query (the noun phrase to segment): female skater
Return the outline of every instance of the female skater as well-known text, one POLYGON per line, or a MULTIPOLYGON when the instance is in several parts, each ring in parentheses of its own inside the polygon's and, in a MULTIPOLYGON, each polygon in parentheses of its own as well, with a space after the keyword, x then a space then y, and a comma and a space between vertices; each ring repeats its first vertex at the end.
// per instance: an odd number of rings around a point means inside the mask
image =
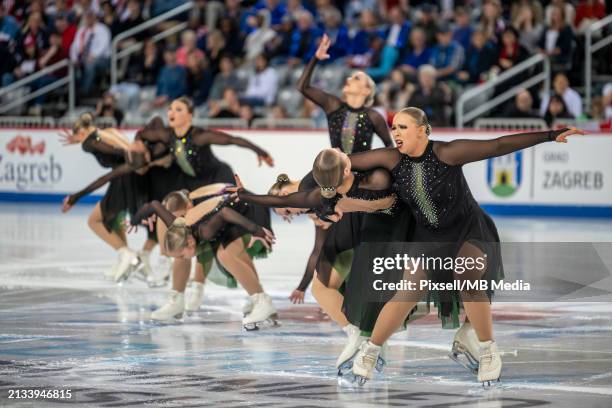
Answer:
MULTIPOLYGON (((135 266, 147 277, 153 277, 149 261, 150 250, 155 246, 155 241, 147 239, 142 250, 137 254, 128 247, 123 224, 123 218, 126 212, 134 214, 141 204, 147 201, 145 180, 142 176, 135 174, 125 174, 112 180, 106 192, 101 201, 97 203, 88 220, 88 224, 95 234, 117 251, 119 255, 118 263, 105 275, 117 282, 124 278, 131 268, 135 266)), ((66 131, 62 135, 64 145, 80 143, 84 151, 92 154, 101 166, 115 169, 125 164, 125 157, 129 148, 129 142, 120 132, 113 128, 99 129, 93 124, 93 116, 86 112, 77 121, 73 127, 72 134, 66 131)), ((67 212, 84 193, 82 193, 64 198, 63 212, 67 212)))
MULTIPOLYGON (((178 260, 189 260, 196 256, 205 268, 212 259, 205 254, 212 247, 216 252, 216 258, 222 266, 236 278, 249 294, 253 304, 252 308, 243 320, 243 326, 248 330, 256 329, 267 320, 275 318, 276 311, 269 296, 264 293, 258 280, 254 266, 250 258, 245 262, 241 252, 248 251, 251 256, 260 256, 270 249, 275 236, 267 229, 258 225, 234 209, 235 204, 225 195, 207 199, 184 213, 186 217, 176 217, 156 200, 140 209, 131 222, 135 226, 146 220, 151 229, 153 224, 150 218, 153 214, 157 215, 168 228, 163 241, 165 251, 172 257, 178 260), (236 226, 239 231, 247 231, 251 234, 248 237, 249 241, 245 244, 243 234, 236 236, 236 226)), ((174 297, 174 302, 184 304, 184 296, 177 290, 174 297)), ((175 313, 176 318, 182 317, 182 311, 175 313)), ((243 206, 242 212, 248 212, 247 206, 243 206)), ((184 284, 182 288, 175 288, 184 291, 184 284)))
MULTIPOLYGON (((477 259, 488 255, 485 265, 474 265, 463 272, 417 269, 414 274, 404 273, 402 278, 415 282, 427 278, 439 282, 447 282, 453 279, 471 281, 484 278, 490 281, 498 280, 503 275, 497 230, 491 218, 483 212, 472 196, 461 168, 463 164, 511 153, 547 141, 565 142, 568 136, 585 133, 576 128, 511 135, 489 140, 456 140, 449 142, 430 141, 431 127, 423 110, 410 107, 400 111, 394 118, 392 132, 397 148, 378 149, 349 156, 354 169, 364 171, 375 168, 386 168, 393 176, 398 194, 413 212, 416 222, 413 242, 435 244, 434 252, 430 248, 415 248, 415 253, 429 255, 457 257, 477 259)), ((363 343, 353 365, 353 373, 362 383, 371 378, 381 345, 398 329, 423 292, 398 291, 395 296, 396 301, 387 302, 378 317, 370 340, 363 343)), ((493 335, 490 302, 482 299, 491 294, 478 291, 466 291, 459 294, 468 317, 476 332, 480 347, 478 382, 488 382, 499 379, 502 363, 493 335)))
POLYGON ((385 119, 371 107, 374 101, 376 86, 373 80, 366 74, 360 71, 356 72, 347 79, 343 89, 343 100, 334 95, 325 92, 310 85, 311 78, 317 61, 329 59, 328 50, 331 44, 329 37, 324 35, 314 56, 306 66, 298 83, 298 90, 307 98, 323 109, 327 116, 331 144, 332 148, 338 148, 347 153, 361 152, 371 149, 373 133, 377 134, 382 140, 385 146, 392 146, 392 141, 385 119))

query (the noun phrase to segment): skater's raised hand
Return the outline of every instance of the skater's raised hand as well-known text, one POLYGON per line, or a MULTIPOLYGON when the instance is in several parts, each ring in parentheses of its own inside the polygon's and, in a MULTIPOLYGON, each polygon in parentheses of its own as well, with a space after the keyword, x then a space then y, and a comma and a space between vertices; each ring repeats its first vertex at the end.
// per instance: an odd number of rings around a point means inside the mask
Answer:
POLYGON ((251 238, 247 248, 251 248, 257 241, 261 242, 267 250, 270 250, 272 245, 275 243, 275 237, 272 232, 265 228, 261 227, 257 233, 251 235, 251 238))
POLYGON ((229 196, 237 202, 239 201, 238 193, 240 190, 244 190, 244 186, 238 174, 234 174, 235 184, 237 185, 233 186, 226 187, 226 191, 232 195, 229 196))
POLYGON ((575 127, 569 127, 568 130, 567 130, 556 137, 555 141, 561 143, 567 143, 567 137, 575 135, 584 135, 588 134, 583 130, 575 127))
POLYGON ((331 41, 327 34, 324 34, 318 47, 316 51, 315 56, 318 60, 326 60, 330 58, 328 51, 331 45, 331 41))
POLYGON ((261 167, 262 162, 266 163, 269 167, 274 167, 274 161, 272 157, 267 153, 260 155, 257 156, 258 162, 258 166, 261 167))
POLYGON ((68 212, 73 206, 74 204, 73 199, 72 201, 71 196, 67 196, 63 199, 62 212, 64 213, 68 212))
POLYGON ((64 146, 72 145, 73 144, 77 144, 81 142, 78 137, 69 130, 67 129, 62 129, 62 131, 58 134, 60 138, 60 143, 64 146))
POLYGON ((298 289, 294 289, 289 297, 289 300, 294 304, 300 304, 304 303, 304 300, 305 292, 298 289))

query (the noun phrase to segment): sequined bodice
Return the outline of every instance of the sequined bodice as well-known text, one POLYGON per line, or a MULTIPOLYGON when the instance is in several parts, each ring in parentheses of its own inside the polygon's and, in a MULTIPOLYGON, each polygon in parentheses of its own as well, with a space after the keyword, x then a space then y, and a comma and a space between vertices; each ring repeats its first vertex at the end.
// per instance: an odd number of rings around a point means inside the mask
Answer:
POLYGON ((394 179, 394 187, 401 199, 409 205, 414 215, 418 225, 431 229, 442 229, 453 225, 472 210, 477 204, 472 196, 460 166, 453 166, 446 164, 438 159, 433 150, 434 142, 430 141, 423 155, 417 158, 404 155, 392 171, 394 179))
POLYGON ((202 176, 216 167, 219 163, 219 161, 212 151, 210 145, 196 145, 193 141, 193 137, 194 133, 202 129, 191 127, 183 137, 179 137, 172 131, 168 147, 169 151, 173 154, 174 159, 181 169, 187 174, 193 177, 197 177, 202 176))
POLYGON ((344 102, 340 108, 327 115, 331 146, 334 148, 339 148, 347 154, 370 150, 374 131, 374 126, 368 114, 368 108, 353 109, 344 102))

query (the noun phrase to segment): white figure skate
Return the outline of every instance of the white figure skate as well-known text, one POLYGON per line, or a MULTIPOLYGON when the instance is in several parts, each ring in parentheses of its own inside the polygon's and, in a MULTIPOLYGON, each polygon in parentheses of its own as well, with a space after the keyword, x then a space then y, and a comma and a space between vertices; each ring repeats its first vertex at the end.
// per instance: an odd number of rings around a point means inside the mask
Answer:
POLYGON ((250 313, 243 318, 243 326, 245 330, 250 331, 257 330, 261 328, 276 326, 278 325, 277 316, 277 311, 272 302, 271 297, 262 292, 250 296, 252 297, 253 307, 250 313))
POLYGON ((465 322, 456 333, 453 341, 452 350, 448 357, 464 367, 475 375, 478 373, 480 355, 478 338, 472 326, 469 322, 465 322))
POLYGON ((487 341, 483 342, 479 342, 480 348, 480 354, 478 372, 478 381, 483 383, 483 388, 486 382, 489 387, 491 385, 491 381, 499 381, 501 373, 502 365, 501 354, 498 350, 497 345, 494 341, 487 341))
POLYGON ((185 305, 185 310, 189 312, 195 312, 199 310, 202 303, 204 291, 204 283, 196 282, 194 281, 192 284, 192 289, 187 301, 185 305))
POLYGON ((185 308, 185 301, 184 294, 173 290, 170 298, 167 303, 152 313, 151 314, 150 319, 156 321, 169 321, 173 319, 182 319, 185 308))
POLYGON ((375 345, 369 341, 365 341, 361 344, 360 349, 355 358, 353 363, 352 372, 355 378, 355 381, 360 385, 364 385, 369 380, 373 378, 373 373, 382 347, 375 345))

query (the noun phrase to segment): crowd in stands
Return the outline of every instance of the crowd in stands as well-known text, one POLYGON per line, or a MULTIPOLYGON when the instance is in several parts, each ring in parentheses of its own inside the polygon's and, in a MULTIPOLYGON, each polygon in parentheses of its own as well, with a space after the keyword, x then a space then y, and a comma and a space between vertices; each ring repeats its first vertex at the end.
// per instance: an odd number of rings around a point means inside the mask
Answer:
MULTIPOLYGON (((509 117, 543 118, 550 123, 559 118, 591 118, 602 121, 612 119, 612 85, 596 88, 592 105, 583 110, 583 100, 575 88, 582 88, 583 34, 588 25, 610 13, 603 1, 467 0, 463 1, 373 0, 197 0, 190 10, 118 43, 119 50, 142 43, 135 53, 119 61, 119 82, 111 88, 108 76, 112 41, 117 35, 182 4, 185 0, 2 0, 0 4, 0 75, 3 87, 68 57, 76 66, 79 101, 105 95, 97 107, 98 114, 123 119, 122 109, 144 115, 163 109, 171 99, 184 95, 192 96, 199 111, 210 117, 243 119, 301 117, 324 123, 323 113, 307 102, 289 103, 296 96, 295 84, 304 64, 312 58, 323 32, 331 38, 330 58, 318 68, 329 74, 315 76, 316 85, 331 91, 340 88, 349 70, 361 69, 377 82, 378 107, 391 112, 413 104, 425 110, 434 126, 452 125, 454 103, 461 92, 500 74, 537 53, 545 53, 550 59, 553 68, 552 89, 544 90, 539 86, 523 90, 505 105, 495 109, 490 115, 509 117), (186 29, 161 41, 154 41, 154 35, 181 22, 186 22, 186 29)), ((612 51, 605 49, 593 67, 611 75, 612 51)), ((65 69, 41 77, 31 85, 31 90, 40 89, 67 73, 65 69)), ((490 97, 501 94, 531 75, 526 73, 496 87, 490 97)), ((30 114, 39 114, 45 100, 44 94, 30 102, 30 114)))

